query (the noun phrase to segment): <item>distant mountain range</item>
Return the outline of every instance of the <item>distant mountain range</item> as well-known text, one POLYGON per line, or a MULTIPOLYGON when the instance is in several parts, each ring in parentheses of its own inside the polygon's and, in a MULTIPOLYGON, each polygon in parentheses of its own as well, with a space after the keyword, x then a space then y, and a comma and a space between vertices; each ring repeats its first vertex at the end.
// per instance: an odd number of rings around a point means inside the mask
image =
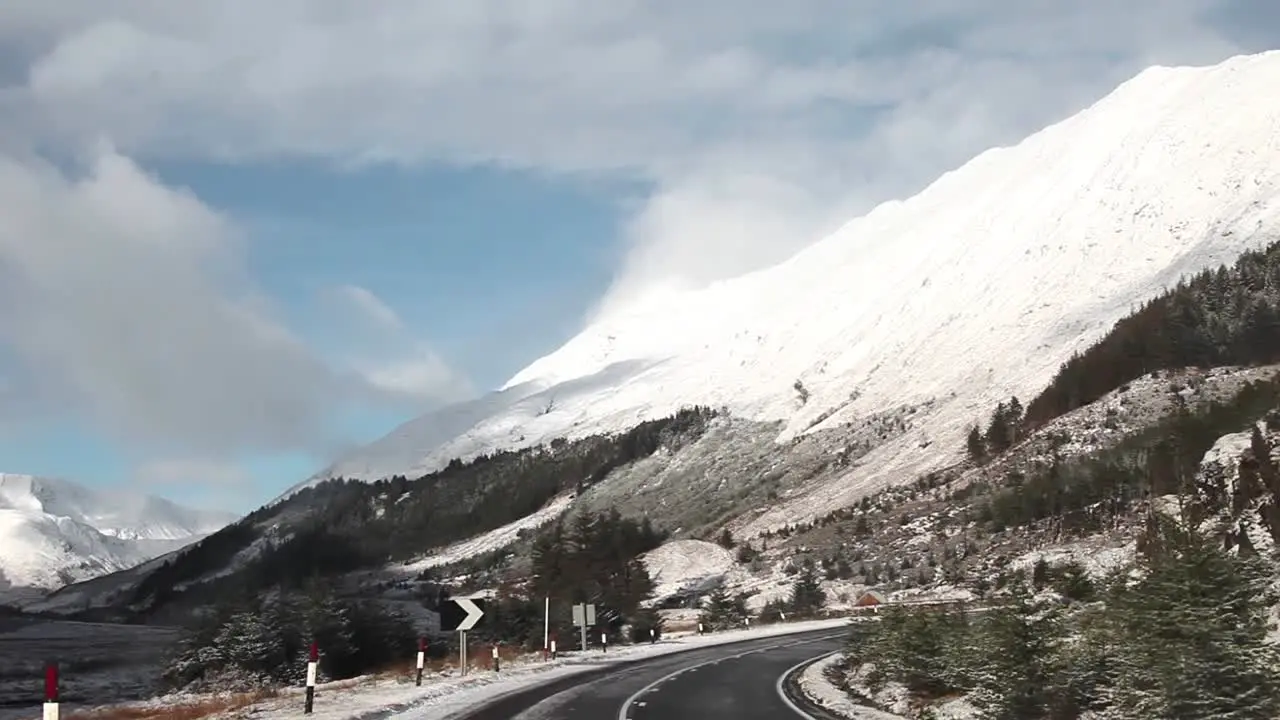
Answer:
POLYGON ((235 520, 236 516, 226 512, 194 510, 154 496, 93 490, 66 480, 0 473, 0 576, 0 603, 41 595, 73 582, 127 569, 203 538, 235 520))

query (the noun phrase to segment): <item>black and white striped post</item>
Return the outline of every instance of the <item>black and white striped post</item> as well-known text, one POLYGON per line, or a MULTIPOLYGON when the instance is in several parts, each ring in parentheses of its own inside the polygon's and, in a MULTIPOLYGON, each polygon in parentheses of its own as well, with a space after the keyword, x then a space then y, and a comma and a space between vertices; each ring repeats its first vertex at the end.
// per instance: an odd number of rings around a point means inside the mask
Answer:
POLYGON ((43 713, 43 720, 59 720, 59 686, 58 667, 57 663, 52 661, 45 664, 45 683, 43 713))
POLYGON ((309 658, 307 667, 307 671, 305 695, 304 714, 312 714, 314 707, 315 687, 317 679, 318 669, 318 646, 316 642, 312 642, 309 651, 309 658))
POLYGON ((603 630, 600 636, 601 640, 601 644, 602 652, 607 652, 607 644, 608 640, 607 635, 603 630))
POLYGON ((656 644, 656 628, 650 627, 650 640, 651 644, 656 644))
POLYGON ((416 662, 416 685, 421 687, 424 670, 427 642, 425 638, 420 638, 416 662))
POLYGON ((492 647, 491 653, 493 672, 500 672, 500 663, 499 648, 496 642, 492 647))

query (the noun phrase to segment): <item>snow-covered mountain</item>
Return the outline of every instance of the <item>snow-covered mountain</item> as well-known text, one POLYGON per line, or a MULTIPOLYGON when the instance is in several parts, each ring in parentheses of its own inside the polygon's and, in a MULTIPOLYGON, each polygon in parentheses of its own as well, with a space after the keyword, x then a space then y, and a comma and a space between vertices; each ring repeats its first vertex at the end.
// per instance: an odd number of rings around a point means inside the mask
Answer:
POLYGON ((1187 273, 1219 265, 1280 235, 1280 52, 1238 57, 1208 68, 1150 68, 1085 110, 1010 147, 987 151, 906 201, 887 202, 778 265, 694 291, 672 293, 599 318, 561 348, 529 365, 495 393, 412 420, 386 437, 344 458, 303 485, 338 476, 373 480, 395 474, 415 476, 484 452, 621 429, 693 404, 723 407, 739 417, 780 422, 778 441, 862 423, 894 408, 915 407, 908 432, 891 438, 851 466, 842 477, 786 498, 754 521, 752 530, 826 512, 880 486, 908 480, 957 459, 968 426, 1010 395, 1028 398, 1044 387, 1063 361, 1101 337, 1116 320, 1187 273))
POLYGON ((35 590, 52 590, 69 583, 131 567, 195 541, 235 520, 234 514, 193 510, 156 497, 95 491, 64 480, 0 473, 0 596, 14 597, 35 590))

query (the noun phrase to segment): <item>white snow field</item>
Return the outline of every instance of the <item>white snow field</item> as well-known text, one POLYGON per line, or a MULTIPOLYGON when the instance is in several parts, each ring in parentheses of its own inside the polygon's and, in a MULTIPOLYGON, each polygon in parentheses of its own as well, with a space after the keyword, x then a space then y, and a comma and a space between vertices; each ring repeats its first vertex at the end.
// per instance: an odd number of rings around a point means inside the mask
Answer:
POLYGON ((957 459, 967 426, 1010 395, 1028 398, 1043 388, 1063 361, 1101 337, 1114 322, 1185 274, 1233 261, 1242 251, 1277 240, 1280 225, 1280 51, 1237 57, 1211 67, 1150 68, 1079 114, 1039 131, 1015 146, 988 150, 908 200, 885 203, 776 266, 696 290, 671 293, 600 316, 565 345, 516 374, 500 391, 415 419, 307 481, 339 476, 372 480, 398 473, 416 477, 453 459, 600 432, 617 431, 694 404, 722 407, 742 417, 783 422, 779 442, 805 432, 838 427, 902 405, 918 406, 909 431, 872 451, 838 480, 786 498, 739 532, 741 536, 825 513, 885 484, 905 481, 957 459))
POLYGON ((716 544, 698 540, 674 540, 666 543, 642 556, 641 559, 655 585, 652 597, 660 600, 677 594, 683 591, 700 591, 722 581, 745 581, 748 575, 737 562, 732 552, 716 544))
POLYGON ((195 541, 236 519, 229 513, 196 511, 156 497, 92 490, 65 480, 0 473, 0 602, 11 596, 17 599, 34 591, 48 591, 75 581, 126 569, 195 541))

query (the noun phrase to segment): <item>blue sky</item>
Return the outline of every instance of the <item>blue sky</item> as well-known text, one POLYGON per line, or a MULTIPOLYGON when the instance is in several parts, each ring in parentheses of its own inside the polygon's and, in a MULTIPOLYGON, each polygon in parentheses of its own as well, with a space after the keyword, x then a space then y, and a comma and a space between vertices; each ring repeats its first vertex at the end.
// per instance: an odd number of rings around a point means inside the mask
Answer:
POLYGON ((775 262, 879 201, 905 195, 989 146, 1007 143, 1080 109, 1149 64, 1201 64, 1280 45, 1275 5, 1257 0, 1148 0, 1066 3, 1048 10, 1012 0, 799 0, 743 10, 736 0, 638 4, 401 1, 348 7, 310 1, 12 0, 0 26, 0 470, 62 476, 96 486, 152 492, 200 505, 248 511, 356 445, 425 410, 490 389, 568 338, 594 313, 615 311, 656 288, 703 284, 775 262))

